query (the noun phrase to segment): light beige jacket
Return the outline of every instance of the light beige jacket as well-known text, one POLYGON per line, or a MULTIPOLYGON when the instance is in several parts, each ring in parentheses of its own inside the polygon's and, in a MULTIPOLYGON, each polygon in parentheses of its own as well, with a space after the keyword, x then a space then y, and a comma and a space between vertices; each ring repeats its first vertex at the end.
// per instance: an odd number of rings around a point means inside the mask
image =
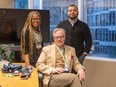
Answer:
MULTIPOLYGON (((56 58, 55 60, 56 56, 55 57, 56 53, 55 52, 56 48, 54 44, 52 45, 47 46, 42 49, 42 53, 41 53, 39 58, 36 64, 37 69, 44 74, 44 78, 43 83, 44 83, 44 87, 48 87, 48 83, 51 75, 53 74, 51 74, 52 70, 56 67, 55 64, 56 66, 55 62, 56 64, 56 58)), ((78 71, 78 69, 83 68, 84 68, 79 62, 75 52, 75 49, 73 47, 65 45, 64 47, 65 49, 65 55, 67 55, 68 63, 69 61, 69 66, 71 69, 72 71, 72 67, 75 71, 78 71)))

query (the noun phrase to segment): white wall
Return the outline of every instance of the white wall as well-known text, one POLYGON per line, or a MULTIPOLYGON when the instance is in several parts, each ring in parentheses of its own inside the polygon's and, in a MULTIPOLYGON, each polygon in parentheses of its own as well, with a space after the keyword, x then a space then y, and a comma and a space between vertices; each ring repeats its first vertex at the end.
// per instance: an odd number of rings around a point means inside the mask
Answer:
POLYGON ((92 59, 86 58, 85 62, 84 60, 84 65, 86 68, 86 79, 83 83, 83 87, 116 87, 116 61, 114 60, 104 60, 92 59))
POLYGON ((14 8, 14 3, 13 5, 14 1, 15 0, 0 0, 0 8, 14 8))

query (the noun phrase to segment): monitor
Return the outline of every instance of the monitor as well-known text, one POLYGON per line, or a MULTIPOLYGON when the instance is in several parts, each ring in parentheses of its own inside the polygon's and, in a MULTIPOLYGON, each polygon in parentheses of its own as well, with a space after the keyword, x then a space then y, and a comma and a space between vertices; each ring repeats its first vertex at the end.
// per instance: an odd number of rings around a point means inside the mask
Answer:
POLYGON ((23 28, 24 24, 29 12, 35 10, 33 11, 38 11, 41 15, 42 20, 40 28, 41 28, 42 35, 43 39, 43 42, 50 42, 50 32, 49 28, 50 29, 49 14, 49 10, 45 10, 29 9, 6 9, 0 8, 0 44, 20 44, 20 38, 21 32, 23 28))

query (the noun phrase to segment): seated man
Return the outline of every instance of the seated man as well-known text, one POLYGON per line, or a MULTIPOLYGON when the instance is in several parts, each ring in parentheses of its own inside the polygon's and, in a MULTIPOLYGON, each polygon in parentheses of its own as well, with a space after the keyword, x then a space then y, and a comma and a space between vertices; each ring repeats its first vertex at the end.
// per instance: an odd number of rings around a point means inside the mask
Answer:
POLYGON ((76 55, 75 50, 74 48, 70 46, 64 45, 66 35, 65 37, 65 30, 61 28, 55 28, 53 32, 54 44, 44 47, 36 64, 37 69, 44 74, 43 81, 43 87, 49 87, 47 86, 52 87, 81 87, 81 85, 80 81, 83 81, 85 78, 85 68, 80 64, 76 55), (72 73, 71 74, 72 67, 77 73, 77 75, 76 75, 72 73))

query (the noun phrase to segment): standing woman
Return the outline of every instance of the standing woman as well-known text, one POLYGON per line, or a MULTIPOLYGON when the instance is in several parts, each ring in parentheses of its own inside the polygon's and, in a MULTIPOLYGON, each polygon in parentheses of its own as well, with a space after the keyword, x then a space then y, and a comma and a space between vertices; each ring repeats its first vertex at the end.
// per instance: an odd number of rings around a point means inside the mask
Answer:
POLYGON ((41 20, 41 16, 39 12, 35 11, 32 11, 29 13, 24 26, 21 34, 21 49, 22 57, 25 62, 26 66, 35 66, 36 63, 39 56, 41 52, 42 46, 42 37, 40 28, 41 20))

